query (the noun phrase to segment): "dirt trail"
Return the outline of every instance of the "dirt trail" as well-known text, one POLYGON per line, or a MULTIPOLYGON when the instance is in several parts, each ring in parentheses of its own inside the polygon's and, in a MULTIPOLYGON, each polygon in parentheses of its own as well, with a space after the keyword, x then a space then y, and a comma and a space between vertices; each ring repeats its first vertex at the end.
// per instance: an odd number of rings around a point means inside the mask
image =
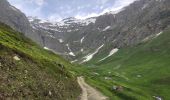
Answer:
POLYGON ((80 100, 108 100, 107 97, 102 94, 98 91, 92 87, 90 86, 85 82, 83 77, 78 77, 77 80, 82 90, 82 93, 80 97, 80 100))

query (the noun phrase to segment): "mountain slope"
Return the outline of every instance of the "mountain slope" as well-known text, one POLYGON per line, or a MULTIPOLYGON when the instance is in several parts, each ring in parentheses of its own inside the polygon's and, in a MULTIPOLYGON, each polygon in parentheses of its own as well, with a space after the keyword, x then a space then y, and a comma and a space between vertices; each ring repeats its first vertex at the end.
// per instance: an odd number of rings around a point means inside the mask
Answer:
POLYGON ((41 35, 32 29, 32 27, 31 27, 29 22, 25 14, 20 11, 20 10, 9 4, 10 3, 6 0, 0 0, 0 9, 1 7, 0 12, 1 12, 0 15, 0 22, 2 22, 8 25, 15 30, 16 30, 23 33, 26 37, 30 38, 37 43, 40 44, 42 43, 42 40, 41 35))
POLYGON ((83 21, 80 22, 78 19, 72 18, 64 19, 62 24, 56 23, 44 22, 40 20, 39 20, 38 24, 35 20, 30 20, 32 26, 37 30, 46 32, 46 37, 43 33, 44 40, 43 45, 52 49, 56 52, 60 54, 71 61, 79 63, 89 60, 86 57, 92 54, 102 45, 104 45, 94 56, 93 54, 94 57, 99 54, 101 50, 107 51, 107 53, 116 48, 124 48, 124 47, 137 45, 139 43, 144 39, 149 36, 154 35, 162 31, 167 28, 170 24, 170 14, 169 16, 170 8, 169 10, 170 1, 168 0, 136 0, 136 1, 116 13, 109 13, 109 12, 100 16, 93 18, 85 19, 85 21, 91 20, 89 24, 83 24, 83 21), (56 44, 58 45, 60 46, 56 46, 56 44))
POLYGON ((1 6, 0 13, 1 11, 0 17, 0 21, 4 23, 5 23, 10 26, 14 29, 15 29, 20 32, 25 33, 23 34, 27 35, 32 33, 32 30, 30 26, 29 21, 28 21, 26 16, 18 9, 8 3, 7 0, 1 0, 0 3, 0 8, 1 6))
POLYGON ((0 23, 0 99, 7 99, 5 98, 12 99, 51 99, 66 100, 70 99, 76 100, 74 99, 78 97, 80 91, 76 81, 76 79, 74 75, 70 70, 72 65, 71 65, 66 61, 60 57, 49 51, 45 50, 41 48, 33 42, 26 38, 20 33, 12 29, 4 24, 0 23))
POLYGON ((127 47, 123 49, 121 49, 116 53, 110 57, 102 61, 98 62, 98 59, 94 60, 88 65, 89 67, 82 73, 86 73, 85 76, 88 76, 87 80, 93 85, 97 87, 107 95, 114 99, 119 100, 156 100, 169 100, 170 98, 169 94, 170 90, 169 82, 170 74, 170 61, 169 63, 170 55, 170 27, 169 29, 153 38, 147 41, 141 42, 140 44, 133 47, 127 47), (123 90, 119 91, 114 88, 118 87, 118 86, 122 86, 123 90), (157 99, 160 98, 162 99, 157 99))

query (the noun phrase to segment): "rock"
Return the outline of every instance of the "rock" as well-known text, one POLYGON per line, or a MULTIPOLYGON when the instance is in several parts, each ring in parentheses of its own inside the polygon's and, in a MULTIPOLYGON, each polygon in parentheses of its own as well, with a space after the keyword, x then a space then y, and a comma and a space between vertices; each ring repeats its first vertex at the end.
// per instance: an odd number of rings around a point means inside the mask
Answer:
POLYGON ((119 92, 123 91, 123 87, 121 86, 114 86, 113 85, 112 90, 115 90, 119 92))
POLYGON ((116 90, 117 86, 112 86, 112 90, 116 90))
POLYGON ((49 93, 50 97, 52 94, 52 92, 50 90, 49 93))
POLYGON ((0 63, 0 67, 2 67, 1 61, 0 63))
POLYGON ((137 75, 138 78, 143 77, 141 75, 137 75))
POLYGON ((29 72, 26 70, 23 71, 27 74, 29 72))
POLYGON ((162 100, 162 98, 161 97, 153 96, 155 99, 156 100, 162 100))
POLYGON ((17 61, 20 61, 20 58, 18 56, 14 56, 13 59, 17 61))
POLYGON ((103 79, 107 80, 111 80, 113 78, 109 77, 106 77, 103 79))
POLYGON ((92 73, 97 76, 101 74, 94 72, 92 73))
POLYGON ((57 65, 60 67, 62 67, 62 65, 60 64, 57 65))

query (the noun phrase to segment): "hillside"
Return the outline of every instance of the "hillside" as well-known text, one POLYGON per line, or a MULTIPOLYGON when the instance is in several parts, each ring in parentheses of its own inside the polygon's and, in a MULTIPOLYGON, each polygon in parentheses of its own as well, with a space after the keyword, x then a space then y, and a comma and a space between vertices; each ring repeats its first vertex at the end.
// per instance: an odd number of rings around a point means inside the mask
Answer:
POLYGON ((11 99, 15 100, 22 99, 36 99, 40 100, 45 99, 70 100, 74 100, 78 97, 80 90, 77 84, 76 79, 74 73, 70 71, 72 65, 71 65, 66 61, 60 57, 49 51, 43 49, 30 40, 23 36, 23 34, 16 31, 15 31, 6 25, 1 23, 0 24, 0 99, 11 99))
MULTIPOLYGON (((129 47, 122 49, 121 49, 116 53, 110 57, 102 61, 99 61, 98 57, 92 61, 87 64, 88 67, 82 70, 83 72, 84 76, 87 76, 87 80, 91 85, 95 86, 108 96, 110 96, 112 99, 119 100, 169 100, 170 98, 169 94, 170 90, 169 82, 170 74, 170 40, 170 31, 168 28, 165 32, 161 32, 161 33, 153 37, 148 39, 133 47, 129 47), (119 86, 120 86, 124 89, 120 91, 114 89, 119 86)), ((103 51, 100 55, 101 58, 106 57, 102 54, 106 54, 103 51)))

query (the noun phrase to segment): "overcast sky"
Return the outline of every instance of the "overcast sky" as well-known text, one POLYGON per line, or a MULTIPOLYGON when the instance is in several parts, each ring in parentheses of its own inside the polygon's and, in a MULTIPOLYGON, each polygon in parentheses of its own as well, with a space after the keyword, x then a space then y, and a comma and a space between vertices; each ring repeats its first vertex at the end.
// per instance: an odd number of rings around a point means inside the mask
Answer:
POLYGON ((77 18, 82 19, 99 15, 109 11, 114 11, 126 6, 134 1, 135 0, 8 0, 11 4, 19 9, 23 12, 28 16, 36 16, 43 19, 54 20, 60 20, 64 18, 72 17, 76 17, 77 18))

